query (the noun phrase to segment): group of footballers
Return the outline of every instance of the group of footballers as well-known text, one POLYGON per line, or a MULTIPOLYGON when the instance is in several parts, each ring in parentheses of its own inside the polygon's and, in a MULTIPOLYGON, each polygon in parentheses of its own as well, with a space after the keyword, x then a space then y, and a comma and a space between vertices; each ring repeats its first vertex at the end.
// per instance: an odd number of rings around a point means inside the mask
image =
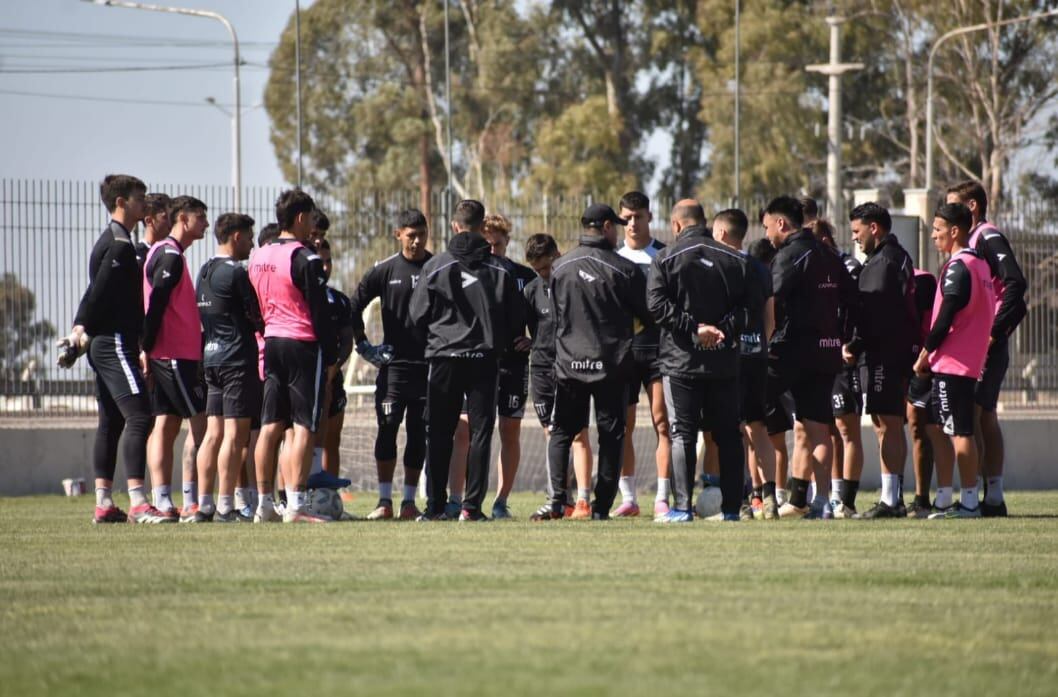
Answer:
POLYGON ((704 455, 701 494, 720 500, 715 519, 953 517, 1006 516, 1002 484, 1003 446, 995 408, 1008 361, 1007 339, 1025 315, 1025 281, 1007 240, 987 219, 987 197, 977 181, 952 186, 933 217, 931 239, 946 260, 938 280, 915 267, 895 236, 888 210, 873 202, 854 207, 848 221, 864 262, 836 249, 833 224, 818 218, 815 201, 781 196, 759 212, 764 237, 743 250, 750 223, 744 211, 728 208, 708 219, 700 203, 683 199, 670 211, 671 245, 652 238, 650 199, 636 191, 621 197, 618 211, 599 203, 584 210, 580 243, 562 255, 551 235, 533 233, 524 243, 527 267, 506 258, 512 224, 471 199, 455 206, 446 250, 431 255, 427 219, 415 208, 398 212, 393 227, 400 251, 366 272, 351 298, 328 285, 331 263, 327 216, 299 189, 284 191, 275 204, 275 221, 255 235, 252 217, 226 212, 212 224, 218 252, 193 277, 184 254, 209 228, 206 204, 193 197, 150 194, 136 177, 111 174, 101 184, 101 198, 112 218, 89 256, 90 281, 58 360, 67 367, 86 352, 95 375, 100 418, 94 449, 96 523, 327 522, 306 503, 309 489, 341 487, 338 455, 345 401, 340 370, 353 351, 378 368, 375 403, 378 428, 374 449, 381 498, 368 519, 484 521, 493 432, 499 424, 498 489, 490 511, 492 520, 512 517, 506 501, 518 473, 521 418, 530 395, 547 441, 548 501, 531 515, 532 521, 638 516, 632 432, 640 393, 645 392, 657 441, 655 521, 692 522, 698 460, 704 455), (881 500, 859 514, 855 502, 863 467, 861 412, 865 406, 879 440, 881 500), (174 442, 185 419, 191 432, 185 446, 182 509, 171 495, 174 442), (119 510, 111 496, 119 442, 128 477, 130 510, 119 510), (363 313, 376 299, 381 306, 382 336, 376 345, 366 334, 363 313), (400 424, 405 428, 403 495, 393 506, 400 424), (915 476, 915 499, 904 505, 903 478, 908 449, 907 423, 915 476), (593 404, 598 435, 594 492, 588 427, 593 404), (421 511, 415 496, 425 466, 427 498, 421 511), (131 233, 143 222, 143 239, 135 244, 131 233), (953 495, 956 463, 961 491, 953 495))

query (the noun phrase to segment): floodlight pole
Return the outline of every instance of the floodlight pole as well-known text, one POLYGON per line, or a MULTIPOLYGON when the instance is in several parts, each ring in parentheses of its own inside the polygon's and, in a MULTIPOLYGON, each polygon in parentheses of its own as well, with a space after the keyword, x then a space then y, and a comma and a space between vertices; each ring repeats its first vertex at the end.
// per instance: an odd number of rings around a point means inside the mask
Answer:
POLYGON ((81 0, 104 6, 143 10, 202 17, 216 20, 222 23, 228 31, 232 40, 234 51, 234 100, 232 146, 232 179, 234 190, 234 208, 241 211, 241 120, 240 59, 239 45, 235 29, 229 20, 221 14, 212 11, 162 6, 117 0, 81 0))
POLYGON ((303 176, 302 163, 302 102, 301 79, 300 22, 300 0, 295 0, 295 72, 296 94, 296 132, 297 154, 297 186, 301 189, 303 176))
POLYGON ((444 208, 445 226, 449 224, 452 213, 453 171, 452 120, 451 79, 450 50, 449 9, 449 0, 444 0, 444 34, 446 125, 447 175, 447 179, 444 200, 444 208))
POLYGON ((933 98, 933 69, 936 52, 945 41, 956 36, 997 27, 1027 22, 1058 15, 1058 7, 1044 12, 1002 20, 997 22, 989 22, 966 26, 949 31, 938 38, 932 46, 928 57, 927 72, 926 129, 926 164, 925 187, 928 196, 932 189, 934 181, 934 170, 933 141, 934 137, 933 118, 934 107, 933 98))
POLYGON ((738 208, 741 204, 740 193, 740 117, 741 84, 740 71, 740 8, 741 0, 735 0, 734 45, 734 69, 735 73, 734 84, 735 91, 734 100, 734 206, 738 208))
POLYGON ((826 21, 830 28, 830 63, 805 66, 807 71, 820 73, 829 76, 827 155, 827 215, 834 223, 838 223, 843 213, 843 187, 841 167, 842 125, 841 78, 845 73, 864 69, 864 63, 841 63, 839 28, 847 19, 832 15, 827 17, 826 21))

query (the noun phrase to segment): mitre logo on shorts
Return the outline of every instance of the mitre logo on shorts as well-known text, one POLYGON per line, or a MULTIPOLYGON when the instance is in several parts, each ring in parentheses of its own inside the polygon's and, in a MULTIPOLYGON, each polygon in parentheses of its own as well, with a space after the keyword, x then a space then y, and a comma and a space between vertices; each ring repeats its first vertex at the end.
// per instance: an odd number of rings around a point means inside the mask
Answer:
POLYGON ((599 360, 583 359, 585 360, 573 360, 569 363, 572 370, 581 371, 601 371, 603 368, 603 362, 599 360))
POLYGON ((451 354, 451 358, 469 358, 473 359, 484 358, 485 354, 482 352, 474 351, 466 351, 468 352, 456 353, 451 354))
POLYGON ((835 289, 839 286, 837 283, 833 282, 829 274, 828 275, 826 281, 819 283, 817 287, 820 289, 835 289))
POLYGON ((588 273, 583 270, 578 270, 579 277, 589 283, 593 283, 596 279, 596 276, 592 275, 588 273))
POLYGON ((470 274, 465 271, 461 271, 461 280, 462 278, 461 288, 466 288, 479 280, 476 277, 470 274))
POLYGON ((818 344, 819 348, 826 349, 841 348, 842 343, 840 338, 828 337, 820 338, 818 344))

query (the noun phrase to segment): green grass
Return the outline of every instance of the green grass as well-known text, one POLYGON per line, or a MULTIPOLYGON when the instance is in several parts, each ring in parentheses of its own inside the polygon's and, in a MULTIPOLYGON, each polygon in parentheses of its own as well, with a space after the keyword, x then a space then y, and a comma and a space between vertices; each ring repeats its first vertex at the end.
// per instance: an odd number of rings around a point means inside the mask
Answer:
MULTIPOLYGON (((914 693, 1054 695, 1058 689, 1058 518, 1058 493, 1010 495, 1010 509, 1026 517, 979 521, 802 521, 660 527, 649 521, 524 523, 539 497, 519 496, 512 503, 519 521, 476 525, 355 522, 328 526, 91 526, 89 499, 33 498, 0 500, 0 695, 380 695, 731 694, 894 695, 914 693)), ((362 515, 373 501, 364 496, 352 508, 362 515)))

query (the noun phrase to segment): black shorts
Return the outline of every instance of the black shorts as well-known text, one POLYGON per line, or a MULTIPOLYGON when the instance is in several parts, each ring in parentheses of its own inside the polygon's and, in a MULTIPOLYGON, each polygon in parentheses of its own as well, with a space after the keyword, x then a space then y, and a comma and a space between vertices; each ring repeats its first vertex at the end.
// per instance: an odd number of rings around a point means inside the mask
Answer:
POLYGON ((778 416, 782 408, 782 395, 788 391, 793 399, 795 417, 799 422, 807 420, 825 424, 833 424, 832 393, 835 375, 828 373, 816 373, 801 369, 790 362, 771 357, 768 364, 767 387, 768 396, 767 401, 768 418, 766 420, 770 433, 778 433, 782 430, 773 430, 773 426, 780 426, 778 416))
POLYGON ((740 419, 744 423, 764 422, 767 414, 766 400, 767 396, 767 359, 765 355, 758 356, 741 356, 739 366, 739 407, 740 419))
POLYGON ((859 365, 846 366, 835 376, 832 391, 832 413, 834 417, 842 417, 855 414, 859 416, 863 411, 863 397, 859 365))
POLYGON ((527 362, 513 361, 509 362, 505 361, 500 363, 498 385, 497 411, 499 416, 503 417, 520 419, 524 417, 525 406, 528 395, 529 379, 529 370, 527 362))
POLYGON ((924 413, 926 423, 935 425, 938 424, 937 416, 932 406, 932 377, 928 374, 924 376, 912 375, 909 381, 907 400, 912 406, 924 413))
POLYGON ((336 373, 331 385, 331 399, 329 403, 327 415, 329 419, 337 416, 345 411, 348 403, 347 395, 344 386, 344 378, 342 373, 339 369, 336 373))
POLYGON ((530 375, 531 373, 530 385, 534 407, 539 421, 545 428, 549 427, 555 399, 556 381, 554 370, 549 366, 531 366, 530 375))
POLYGON ((975 402, 986 411, 996 411, 1000 392, 1009 364, 1009 355, 1008 340, 1002 339, 994 342, 989 348, 981 380, 977 383, 975 391, 975 402))
POLYGON ((867 381, 864 387, 866 412, 872 415, 906 416, 906 398, 908 386, 908 371, 905 367, 867 362, 867 381))
POLYGON ((98 394, 103 396, 104 390, 115 401, 128 396, 147 396, 148 391, 140 367, 138 356, 138 342, 133 340, 130 345, 122 334, 92 336, 88 352, 88 360, 96 375, 96 383, 98 394))
POLYGON ((262 424, 282 423, 288 426, 299 425, 313 432, 317 431, 321 420, 326 376, 322 354, 317 343, 278 337, 268 337, 265 341, 265 379, 263 391, 262 424))
POLYGON ((150 368, 153 385, 151 394, 152 400, 152 411, 155 416, 170 415, 189 418, 203 412, 206 406, 206 391, 201 361, 181 359, 150 359, 150 368))
POLYGON ((947 435, 969 437, 974 436, 975 405, 974 398, 977 381, 973 378, 934 373, 932 381, 932 405, 935 418, 947 435))
POLYGON ((386 365, 380 368, 376 380, 375 406, 378 426, 390 425, 397 426, 402 422, 408 409, 417 409, 421 416, 425 412, 427 393, 428 367, 426 363, 399 363, 386 365))
POLYGON ((628 388, 628 406, 635 405, 639 402, 640 389, 649 390, 649 385, 662 379, 657 347, 651 350, 633 349, 633 362, 632 373, 629 379, 628 388))
POLYGON ((262 385, 259 379, 256 363, 247 365, 226 365, 206 367, 204 372, 207 389, 206 416, 236 419, 247 418, 253 420, 261 415, 262 385))

